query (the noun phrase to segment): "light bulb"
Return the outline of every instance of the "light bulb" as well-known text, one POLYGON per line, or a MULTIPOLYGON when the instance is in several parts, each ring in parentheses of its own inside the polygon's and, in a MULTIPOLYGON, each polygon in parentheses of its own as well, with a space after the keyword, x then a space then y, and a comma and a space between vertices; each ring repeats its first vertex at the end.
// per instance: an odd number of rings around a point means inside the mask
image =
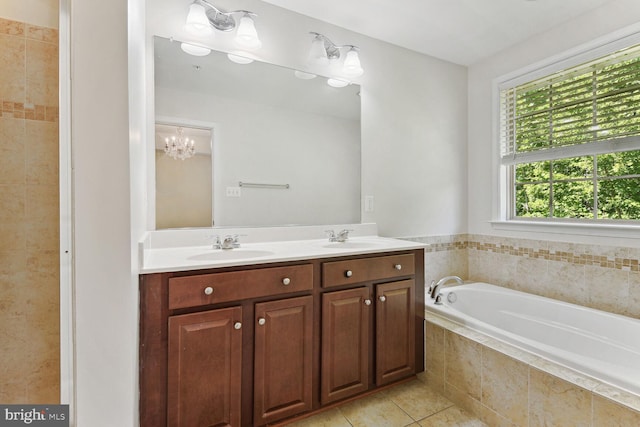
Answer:
POLYGON ((199 35, 208 35, 213 33, 211 26, 208 19, 206 15, 205 8, 200 4, 194 3, 190 5, 185 26, 185 30, 192 34, 199 35))
POLYGON ((344 80, 339 79, 329 78, 327 82, 328 85, 335 88, 341 88, 346 86, 349 85, 349 82, 344 80))
POLYGON ((208 55, 211 51, 211 49, 201 46, 199 46, 187 43, 181 43, 181 48, 184 52, 194 56, 204 56, 208 55))
POLYGON ((313 41, 310 49, 308 58, 309 62, 321 65, 327 65, 329 61, 325 47, 325 44, 323 38, 316 36, 313 41))
POLYGON ((300 79, 304 80, 308 80, 316 78, 318 76, 315 74, 309 73, 297 70, 295 70, 294 73, 295 76, 300 79))
POLYGON ((248 15, 250 14, 245 13, 240 20, 237 30, 235 40, 237 44, 247 49, 252 49, 250 50, 258 49, 263 45, 259 38, 257 33, 253 19, 248 15))
POLYGON ((240 64, 249 64, 255 61, 253 59, 238 55, 233 54, 228 52, 227 56, 229 60, 235 63, 240 64))
POLYGON ((343 68, 343 72, 345 76, 352 77, 356 77, 360 76, 365 72, 361 66, 359 58, 357 51, 352 47, 347 53, 344 61, 343 68))

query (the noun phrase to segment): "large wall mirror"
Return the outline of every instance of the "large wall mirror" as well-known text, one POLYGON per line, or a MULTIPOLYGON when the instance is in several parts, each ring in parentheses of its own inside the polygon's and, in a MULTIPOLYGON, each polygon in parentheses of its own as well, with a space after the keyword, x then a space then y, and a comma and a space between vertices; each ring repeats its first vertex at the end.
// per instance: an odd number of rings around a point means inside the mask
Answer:
POLYGON ((169 133, 179 126, 190 128, 189 123, 207 123, 211 129, 210 177, 184 172, 195 168, 194 158, 179 160, 167 158, 159 143, 156 158, 156 228, 207 226, 235 227, 246 226, 316 225, 360 222, 361 199, 360 192, 361 166, 360 131, 360 88, 356 84, 338 88, 327 85, 327 79, 319 76, 314 78, 287 68, 257 61, 247 64, 232 62, 225 53, 213 51, 206 56, 196 57, 182 51, 179 42, 155 36, 155 112, 158 126, 170 124, 175 128, 164 129, 169 133), (160 201, 160 193, 168 185, 172 190, 208 187, 211 194, 204 203, 198 203, 199 213, 208 202, 211 206, 209 222, 204 223, 200 213, 196 221, 185 221, 190 215, 184 214, 185 222, 157 220, 177 216, 166 210, 184 212, 196 207, 194 201, 160 201), (193 180, 209 181, 202 185, 193 180), (161 118, 171 118, 171 124, 161 118))

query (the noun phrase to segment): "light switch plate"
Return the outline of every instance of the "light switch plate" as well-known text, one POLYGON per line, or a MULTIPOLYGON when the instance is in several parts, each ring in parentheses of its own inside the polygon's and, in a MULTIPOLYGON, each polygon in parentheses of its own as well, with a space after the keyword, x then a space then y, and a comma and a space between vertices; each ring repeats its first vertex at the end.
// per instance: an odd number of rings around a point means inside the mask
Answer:
POLYGON ((241 197, 241 187, 226 187, 226 196, 229 197, 241 197))

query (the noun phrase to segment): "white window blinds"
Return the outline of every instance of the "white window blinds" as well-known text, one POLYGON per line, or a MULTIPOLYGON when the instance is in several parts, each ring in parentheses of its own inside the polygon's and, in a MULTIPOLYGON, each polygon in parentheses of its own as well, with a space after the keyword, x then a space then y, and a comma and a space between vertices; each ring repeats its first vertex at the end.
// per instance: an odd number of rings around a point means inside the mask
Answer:
POLYGON ((640 45, 622 50, 602 58, 523 84, 512 86, 505 85, 500 88, 500 103, 501 119, 500 128, 501 150, 501 163, 505 165, 597 154, 636 150, 640 149, 640 45))

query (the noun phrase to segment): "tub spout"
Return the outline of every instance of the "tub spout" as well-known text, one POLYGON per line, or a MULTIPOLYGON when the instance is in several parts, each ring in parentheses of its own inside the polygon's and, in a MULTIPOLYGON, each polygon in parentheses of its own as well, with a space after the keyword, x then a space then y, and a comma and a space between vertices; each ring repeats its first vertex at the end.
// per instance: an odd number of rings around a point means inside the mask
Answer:
POLYGON ((430 296, 433 300, 434 299, 438 296, 440 289, 446 284, 451 281, 455 281, 458 285, 462 285, 464 283, 462 279, 460 277, 456 276, 446 276, 441 279, 431 288, 431 292, 430 296))

